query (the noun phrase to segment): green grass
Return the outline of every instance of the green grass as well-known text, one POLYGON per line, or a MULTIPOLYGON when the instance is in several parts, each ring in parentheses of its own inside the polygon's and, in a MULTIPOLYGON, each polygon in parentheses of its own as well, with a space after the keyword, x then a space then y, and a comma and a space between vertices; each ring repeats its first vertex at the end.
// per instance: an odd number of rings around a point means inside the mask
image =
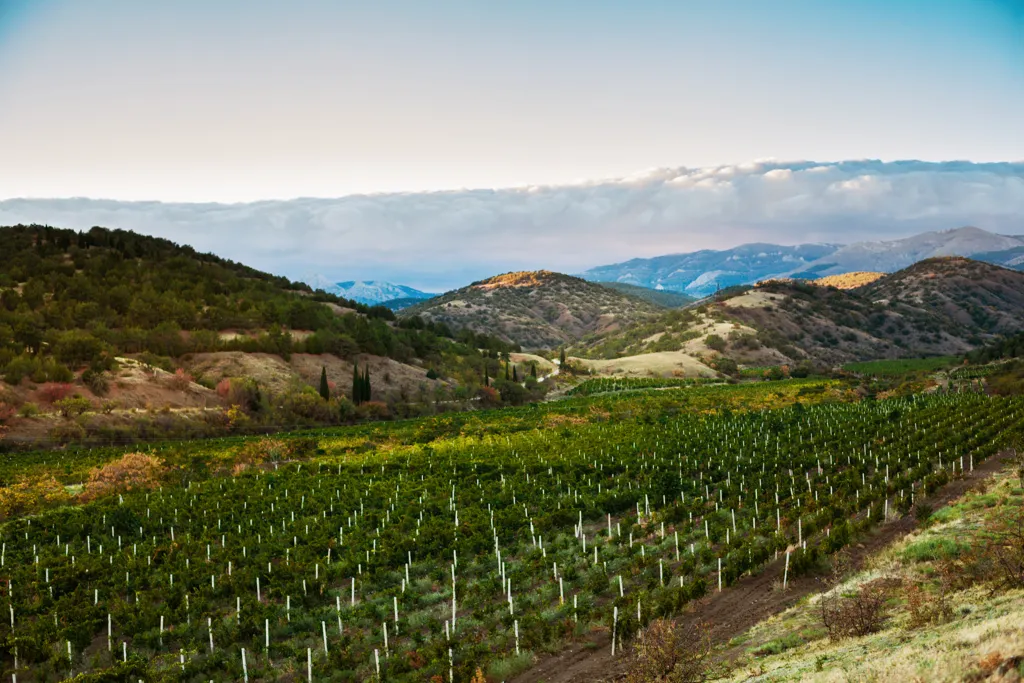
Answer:
POLYGON ((902 554, 902 560, 912 562, 925 562, 946 559, 953 559, 958 557, 968 550, 970 545, 953 538, 940 537, 926 539, 912 544, 905 548, 902 554))
POLYGON ((860 374, 883 376, 897 376, 921 372, 931 372, 949 367, 958 363, 961 358, 954 356, 943 356, 928 358, 889 360, 881 360, 849 363, 843 366, 844 370, 860 374))

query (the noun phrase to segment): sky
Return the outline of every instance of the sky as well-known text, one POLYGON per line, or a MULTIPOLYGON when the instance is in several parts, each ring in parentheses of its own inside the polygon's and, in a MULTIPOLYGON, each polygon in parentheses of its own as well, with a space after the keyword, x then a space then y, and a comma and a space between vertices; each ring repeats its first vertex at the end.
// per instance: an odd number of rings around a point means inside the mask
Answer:
MULTIPOLYGON (((498 2, 397 0, 260 2, 179 0, 173 3, 102 0, 0 0, 0 200, 73 198, 200 204, 256 202, 243 210, 281 232, 273 241, 289 247, 279 263, 236 233, 207 234, 244 228, 188 223, 209 218, 209 210, 163 208, 164 217, 111 226, 159 232, 183 240, 192 235, 276 271, 315 268, 344 280, 386 273, 440 286, 439 265, 409 269, 416 255, 398 243, 374 252, 377 261, 352 257, 321 263, 343 246, 304 243, 311 226, 265 201, 305 197, 342 200, 321 240, 352 239, 358 244, 411 231, 452 251, 449 268, 468 259, 500 266, 501 254, 466 252, 457 238, 469 211, 489 211, 479 192, 493 191, 506 199, 528 189, 581 202, 566 209, 575 218, 547 242, 561 251, 591 233, 602 248, 574 259, 552 258, 550 265, 566 269, 601 262, 616 231, 640 231, 642 239, 617 242, 611 252, 624 257, 736 243, 751 233, 770 241, 802 240, 811 230, 784 231, 753 198, 742 216, 686 207, 674 224, 647 234, 642 223, 585 221, 605 210, 578 188, 635 188, 635 179, 704 169, 741 168, 759 159, 814 160, 816 165, 864 159, 991 162, 1024 161, 1024 0, 736 1, 571 0, 498 2), (366 220, 367 205, 388 207, 393 215, 366 220)), ((509 243, 510 233, 481 219, 475 229, 492 231, 494 240, 463 240, 478 249, 512 248, 516 263, 534 262, 509 243)), ((977 224, 1018 207, 1013 203, 948 214, 977 224)), ((982 172, 991 199, 1022 178, 982 172)), ((817 215, 821 237, 852 228, 847 218, 817 215)), ((912 222, 862 225, 863 233, 917 229, 912 222)), ((549 215, 517 213, 522 224, 559 226, 549 215)), ((642 214, 643 198, 630 195, 630 208, 642 214)), ((917 169, 918 183, 941 183, 917 169)), ((888 204, 862 216, 886 216, 888 204)))

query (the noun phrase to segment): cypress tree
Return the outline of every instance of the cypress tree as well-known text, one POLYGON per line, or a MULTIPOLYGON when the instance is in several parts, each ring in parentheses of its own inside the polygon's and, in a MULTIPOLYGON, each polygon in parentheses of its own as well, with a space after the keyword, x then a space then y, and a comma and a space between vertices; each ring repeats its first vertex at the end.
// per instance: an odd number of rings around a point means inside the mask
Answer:
POLYGON ((327 378, 326 369, 323 365, 320 380, 319 395, 327 402, 330 398, 330 390, 327 378))
POLYGON ((538 364, 535 363, 531 364, 531 376, 536 379, 537 377, 537 365, 538 364))
POLYGON ((560 365, 564 366, 566 362, 566 356, 564 347, 562 347, 560 351, 560 365))
POLYGON ((364 401, 371 401, 371 384, 370 379, 369 368, 367 367, 364 371, 365 375, 364 376, 363 391, 364 389, 364 401))
POLYGON ((513 365, 512 372, 512 380, 516 382, 518 382, 519 381, 517 372, 517 368, 513 365))
POLYGON ((508 381, 510 380, 509 363, 510 362, 506 361, 505 366, 505 380, 508 381))

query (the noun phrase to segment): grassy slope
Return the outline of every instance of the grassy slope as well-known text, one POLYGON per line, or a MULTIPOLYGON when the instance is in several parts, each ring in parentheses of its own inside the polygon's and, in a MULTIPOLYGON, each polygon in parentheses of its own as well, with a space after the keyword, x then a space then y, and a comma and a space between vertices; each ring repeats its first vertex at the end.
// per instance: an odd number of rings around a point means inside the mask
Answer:
MULTIPOLYGON (((764 621, 730 643, 728 655, 737 657, 730 673, 722 680, 739 681, 946 681, 981 680, 994 671, 1013 666, 1004 660, 1024 653, 1024 589, 993 594, 986 586, 975 586, 951 595, 953 618, 947 622, 915 629, 909 628, 906 604, 898 597, 894 602, 892 615, 885 629, 869 636, 830 641, 818 616, 817 603, 822 594, 814 595, 776 617, 764 621)), ((930 527, 913 532, 872 558, 865 570, 847 581, 840 590, 880 577, 892 577, 932 585, 937 559, 954 554, 967 543, 976 540, 980 522, 988 515, 999 515, 1014 506, 1024 505, 1024 491, 1006 470, 997 475, 986 492, 972 490, 951 505, 933 514, 930 527)))

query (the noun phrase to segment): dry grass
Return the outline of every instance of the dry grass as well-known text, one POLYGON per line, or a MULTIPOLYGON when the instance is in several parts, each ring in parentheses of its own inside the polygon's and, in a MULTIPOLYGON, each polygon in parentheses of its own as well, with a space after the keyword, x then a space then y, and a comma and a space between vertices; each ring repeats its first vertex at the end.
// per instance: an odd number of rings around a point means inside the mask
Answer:
POLYGON ((834 287, 838 289, 853 289, 867 285, 877 280, 885 275, 886 273, 866 271, 857 271, 840 274, 827 276, 814 281, 817 285, 834 287))
POLYGON ((950 576, 952 561, 935 553, 948 546, 943 539, 954 539, 960 542, 982 542, 987 519, 1001 519, 1020 507, 1022 494, 1012 473, 1006 471, 986 491, 974 491, 933 515, 936 524, 911 534, 870 559, 867 568, 828 593, 813 596, 784 613, 763 622, 729 644, 733 648, 742 647, 746 652, 724 679, 734 681, 816 681, 829 682, 876 681, 1019 681, 1024 673, 1024 589, 998 590, 997 583, 981 583, 957 590, 955 576, 950 576), (904 587, 893 591, 888 606, 890 617, 875 633, 830 639, 820 620, 821 604, 838 596, 860 593, 881 582, 904 587))
POLYGON ((600 375, 645 377, 650 376, 673 377, 716 377, 717 373, 688 353, 680 351, 669 351, 624 357, 610 360, 596 360, 572 358, 572 363, 577 363, 600 375))

